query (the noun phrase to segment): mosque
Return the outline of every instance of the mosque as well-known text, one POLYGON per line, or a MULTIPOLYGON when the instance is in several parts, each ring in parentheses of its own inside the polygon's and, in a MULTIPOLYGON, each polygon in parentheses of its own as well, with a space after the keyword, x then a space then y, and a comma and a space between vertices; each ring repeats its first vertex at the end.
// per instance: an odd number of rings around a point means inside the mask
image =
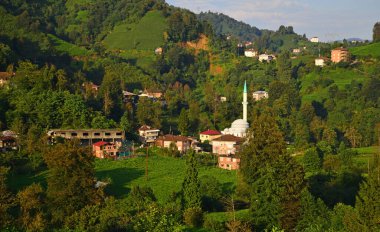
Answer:
POLYGON ((246 137, 248 128, 249 128, 249 124, 247 121, 247 107, 248 103, 247 98, 247 89, 246 80, 244 84, 243 99, 243 103, 242 101, 243 109, 243 119, 238 119, 236 120, 231 124, 231 128, 227 128, 222 131, 223 136, 224 135, 228 135, 226 134, 232 135, 243 138, 246 137))

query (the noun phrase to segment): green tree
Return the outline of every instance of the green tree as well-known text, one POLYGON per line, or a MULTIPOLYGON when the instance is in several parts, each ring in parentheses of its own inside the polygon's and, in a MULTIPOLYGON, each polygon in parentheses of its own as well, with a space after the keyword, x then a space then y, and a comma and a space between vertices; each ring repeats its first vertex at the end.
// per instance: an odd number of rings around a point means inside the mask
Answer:
POLYGON ((200 186, 200 182, 198 178, 197 159, 196 161, 195 152, 193 151, 189 151, 188 155, 187 153, 186 171, 184 180, 182 184, 183 197, 182 202, 183 200, 183 207, 184 209, 193 208, 200 208, 201 204, 200 186))
POLYGON ((355 208, 358 210, 361 224, 366 227, 368 231, 380 231, 379 217, 380 219, 380 191, 379 193, 380 185, 380 164, 379 160, 380 155, 376 155, 374 163, 374 167, 368 175, 367 180, 360 185, 360 189, 358 194, 356 198, 355 208))
POLYGON ((188 135, 190 127, 189 117, 188 116, 187 110, 183 108, 179 116, 178 128, 181 133, 181 135, 186 136, 188 135))
POLYGON ((13 219, 10 213, 11 208, 14 206, 14 198, 11 193, 7 188, 6 183, 6 177, 9 170, 10 169, 5 167, 1 166, 0 167, 0 229, 4 228, 11 225, 13 220, 13 219))
POLYGON ((52 224, 58 224, 62 223, 64 219, 85 206, 91 204, 101 201, 103 195, 102 193, 102 189, 96 189, 95 186, 94 163, 94 157, 88 149, 89 148, 79 147, 76 141, 72 141, 64 144, 58 144, 53 147, 44 154, 44 158, 49 170, 49 175, 47 179, 47 192, 48 202, 52 217, 52 224))
POLYGON ((161 114, 161 108, 160 103, 156 102, 154 102, 151 100, 145 97, 141 98, 140 98, 138 103, 136 115, 138 121, 140 125, 148 125, 152 126, 156 128, 160 128, 161 126, 161 118, 160 120, 161 114))
POLYGON ((18 197, 20 205, 21 211, 21 220, 23 227, 26 231, 43 231, 47 228, 48 224, 46 210, 46 195, 41 185, 34 183, 18 193, 18 197))
POLYGON ((278 75, 282 80, 287 81, 291 79, 292 70, 291 63, 290 54, 287 50, 286 52, 281 53, 278 57, 276 65, 278 70, 278 75))
POLYGON ((380 22, 379 22, 375 23, 375 24, 373 28, 373 41, 376 42, 380 41, 380 22))
POLYGON ((304 168, 306 172, 318 172, 322 167, 322 160, 316 148, 309 148, 305 153, 303 159, 304 168))

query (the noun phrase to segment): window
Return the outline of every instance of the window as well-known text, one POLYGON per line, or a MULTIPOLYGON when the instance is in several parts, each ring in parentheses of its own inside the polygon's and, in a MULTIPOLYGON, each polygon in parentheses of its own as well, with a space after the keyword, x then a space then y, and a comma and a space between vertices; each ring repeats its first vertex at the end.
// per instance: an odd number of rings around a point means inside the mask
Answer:
POLYGON ((107 133, 106 131, 105 136, 110 136, 112 134, 108 132, 107 133))
POLYGON ((94 132, 94 136, 100 136, 100 133, 96 132, 95 134, 94 132))
POLYGON ((77 136, 77 133, 73 132, 72 134, 71 132, 71 136, 77 136))
POLYGON ((85 133, 84 131, 83 136, 88 136, 89 135, 86 131, 85 133))
POLYGON ((122 134, 122 132, 117 132, 116 134, 117 136, 121 136, 122 134))

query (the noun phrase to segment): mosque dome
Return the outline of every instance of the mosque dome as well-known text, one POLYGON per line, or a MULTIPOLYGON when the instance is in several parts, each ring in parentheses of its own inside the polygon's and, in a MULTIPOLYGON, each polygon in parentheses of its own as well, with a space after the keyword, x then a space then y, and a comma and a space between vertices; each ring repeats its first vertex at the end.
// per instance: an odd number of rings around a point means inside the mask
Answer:
POLYGON ((222 130, 222 134, 231 134, 240 137, 245 137, 247 131, 249 127, 249 123, 242 119, 237 119, 231 124, 231 128, 226 128, 223 132, 222 130))

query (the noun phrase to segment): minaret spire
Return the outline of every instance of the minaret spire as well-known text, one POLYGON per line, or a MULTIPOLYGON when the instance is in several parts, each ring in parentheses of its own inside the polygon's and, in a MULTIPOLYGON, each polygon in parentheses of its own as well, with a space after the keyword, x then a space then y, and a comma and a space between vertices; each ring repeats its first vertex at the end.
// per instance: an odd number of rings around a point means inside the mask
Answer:
POLYGON ((243 99, 243 103, 242 101, 243 107, 243 120, 247 122, 247 107, 248 103, 247 98, 247 88, 246 79, 244 84, 243 99))

